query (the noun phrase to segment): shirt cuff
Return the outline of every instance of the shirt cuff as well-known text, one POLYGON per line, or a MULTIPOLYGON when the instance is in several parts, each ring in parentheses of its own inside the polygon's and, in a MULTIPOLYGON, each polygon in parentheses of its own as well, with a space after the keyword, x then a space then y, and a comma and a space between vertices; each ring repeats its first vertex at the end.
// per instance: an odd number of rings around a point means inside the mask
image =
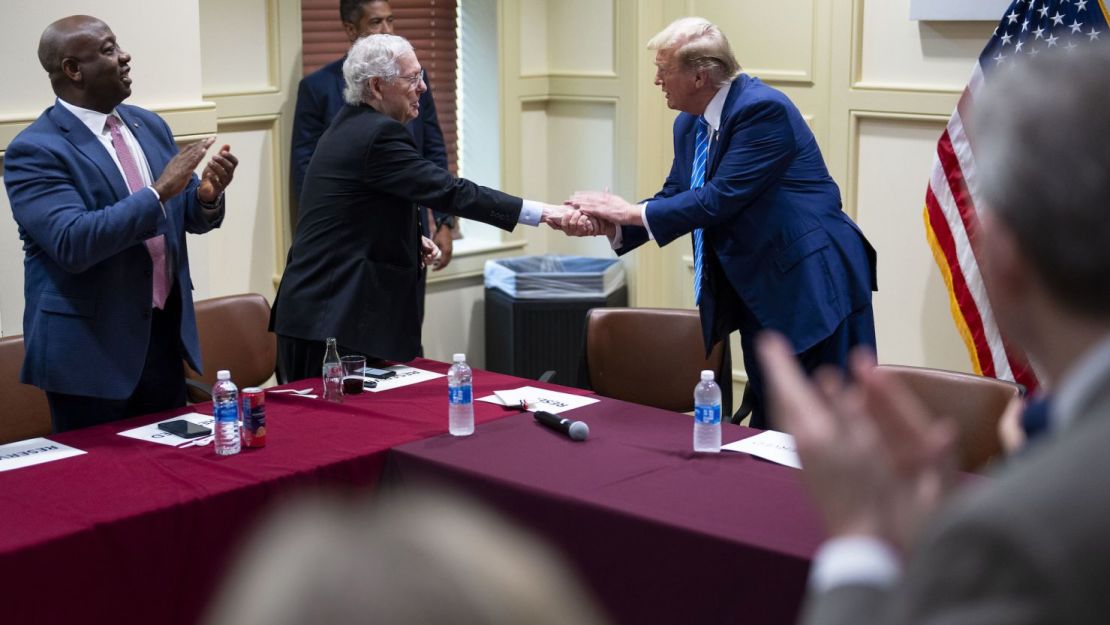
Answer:
POLYGON ((647 233, 648 239, 654 241, 654 237, 647 219, 647 212, 648 202, 644 202, 644 203, 640 205, 641 213, 641 219, 644 227, 647 233))
POLYGON ((168 218, 164 204, 162 202, 159 194, 152 185, 145 187, 152 192, 156 199, 158 201, 164 217, 168 218))
POLYGON ((885 587, 893 585, 901 574, 901 565, 893 549, 888 545, 877 538, 862 536, 847 536, 829 540, 819 548, 814 558, 809 577, 809 588, 816 592, 825 592, 839 586, 848 585, 863 585, 885 587))
POLYGON ((519 223, 531 226, 538 226, 543 216, 543 208, 540 202, 524 199, 522 205, 518 221, 519 223))
POLYGON ((615 250, 619 249, 623 243, 623 234, 622 230, 623 226, 617 225, 615 228, 615 233, 612 237, 608 238, 612 249, 615 250))

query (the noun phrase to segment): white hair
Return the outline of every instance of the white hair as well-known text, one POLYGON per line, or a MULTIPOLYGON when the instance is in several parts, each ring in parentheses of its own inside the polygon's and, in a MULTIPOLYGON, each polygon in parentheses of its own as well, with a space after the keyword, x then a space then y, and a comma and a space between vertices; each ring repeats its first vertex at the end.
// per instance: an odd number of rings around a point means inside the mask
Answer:
POLYGON ((343 74, 346 86, 344 90, 344 99, 348 104, 357 105, 364 101, 364 93, 368 80, 377 77, 392 80, 399 75, 398 59, 406 53, 414 52, 412 45, 404 37, 388 34, 374 34, 359 39, 353 44, 343 65, 343 74))
POLYGON ((708 72, 710 78, 719 86, 723 86, 741 73, 741 67, 735 57, 727 38, 716 25, 701 17, 685 17, 674 21, 649 40, 646 47, 650 50, 672 50, 676 60, 681 68, 695 71, 704 70, 708 72))

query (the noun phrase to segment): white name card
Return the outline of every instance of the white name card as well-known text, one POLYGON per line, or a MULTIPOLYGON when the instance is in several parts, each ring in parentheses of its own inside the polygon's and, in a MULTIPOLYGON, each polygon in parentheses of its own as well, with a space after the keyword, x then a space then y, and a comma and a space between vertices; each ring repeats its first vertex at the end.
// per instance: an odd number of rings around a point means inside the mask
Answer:
POLYGON ((722 450, 726 450, 750 454, 786 466, 801 469, 802 465, 798 456, 794 438, 789 434, 769 430, 754 436, 722 446, 722 450))
POLYGON ((84 454, 87 452, 44 438, 35 438, 2 445, 0 445, 0 471, 6 471, 44 463, 84 454))

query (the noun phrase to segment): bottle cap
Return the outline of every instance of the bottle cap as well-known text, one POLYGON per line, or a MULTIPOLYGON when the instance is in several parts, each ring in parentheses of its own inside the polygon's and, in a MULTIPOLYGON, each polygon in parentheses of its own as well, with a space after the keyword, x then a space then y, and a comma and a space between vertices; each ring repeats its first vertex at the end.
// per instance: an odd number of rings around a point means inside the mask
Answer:
POLYGON ((453 362, 465 362, 466 357, 464 353, 455 353, 453 356, 453 362))
POLYGON ((710 381, 714 380, 714 372, 711 370, 702 370, 699 378, 703 381, 710 380, 710 381))
POLYGON ((229 370, 219 370, 217 373, 217 380, 230 380, 230 374, 229 370))

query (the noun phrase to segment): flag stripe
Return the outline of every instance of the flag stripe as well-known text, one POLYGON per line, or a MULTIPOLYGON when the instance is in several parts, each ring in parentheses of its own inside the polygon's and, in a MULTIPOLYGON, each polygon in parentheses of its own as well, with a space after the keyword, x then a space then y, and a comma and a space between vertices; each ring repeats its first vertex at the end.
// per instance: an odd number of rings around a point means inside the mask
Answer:
POLYGON ((973 356, 978 362, 977 368, 985 375, 1000 377, 1010 370, 1007 362, 996 353, 990 332, 993 319, 983 305, 986 296, 981 290, 980 274, 964 228, 964 223, 957 210, 942 169, 937 164, 927 197, 927 204, 930 208, 933 231, 947 259, 953 279, 953 294, 968 329, 975 348, 973 356), (938 227, 938 222, 943 222, 944 229, 938 227))

